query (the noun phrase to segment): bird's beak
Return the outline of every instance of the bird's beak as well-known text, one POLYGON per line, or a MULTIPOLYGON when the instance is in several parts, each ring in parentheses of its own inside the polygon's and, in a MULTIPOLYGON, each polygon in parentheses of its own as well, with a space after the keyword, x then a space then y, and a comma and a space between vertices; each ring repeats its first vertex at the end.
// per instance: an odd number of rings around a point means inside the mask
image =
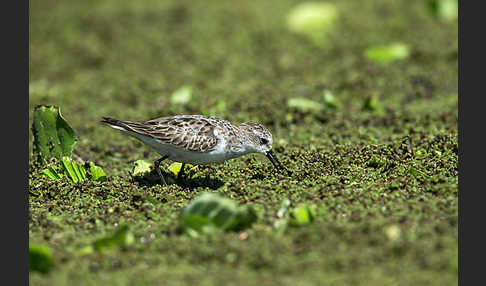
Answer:
POLYGON ((272 163, 277 170, 284 170, 284 169, 273 152, 274 151, 270 150, 265 153, 266 156, 272 163))

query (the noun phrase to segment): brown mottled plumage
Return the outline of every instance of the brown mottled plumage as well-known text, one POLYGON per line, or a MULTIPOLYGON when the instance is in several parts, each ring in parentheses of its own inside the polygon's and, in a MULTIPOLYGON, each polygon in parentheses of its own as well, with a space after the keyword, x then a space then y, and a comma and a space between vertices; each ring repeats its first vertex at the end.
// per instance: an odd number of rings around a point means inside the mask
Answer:
POLYGON ((165 181, 158 167, 161 161, 167 158, 176 162, 196 164, 205 164, 219 162, 229 159, 235 158, 248 153, 264 153, 278 170, 281 166, 272 151, 272 135, 263 125, 253 122, 247 122, 238 126, 232 125, 229 121, 213 117, 208 117, 200 115, 179 115, 170 117, 163 117, 143 122, 127 121, 104 117, 102 121, 113 128, 121 130, 133 136, 152 147, 164 157, 154 162, 164 185, 165 181))
POLYGON ((186 149, 191 151, 206 152, 212 149, 217 143, 217 139, 213 133, 214 122, 216 121, 220 124, 225 124, 229 128, 233 127, 228 121, 220 119, 185 115, 180 116, 164 117, 142 122, 124 121, 105 117, 103 122, 122 127, 139 134, 149 136, 165 144, 171 144, 180 148, 186 149))

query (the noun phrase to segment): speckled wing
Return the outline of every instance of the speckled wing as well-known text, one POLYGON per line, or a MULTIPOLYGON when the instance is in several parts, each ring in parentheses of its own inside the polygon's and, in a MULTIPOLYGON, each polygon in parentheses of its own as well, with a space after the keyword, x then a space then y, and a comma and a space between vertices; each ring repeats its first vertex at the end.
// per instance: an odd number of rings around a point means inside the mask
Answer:
POLYGON ((207 152, 212 150, 218 143, 218 139, 214 134, 214 126, 211 121, 211 119, 201 116, 185 116, 164 117, 151 120, 144 122, 130 122, 124 121, 123 123, 132 130, 140 134, 149 136, 163 143, 172 145, 189 150, 199 152, 207 152))

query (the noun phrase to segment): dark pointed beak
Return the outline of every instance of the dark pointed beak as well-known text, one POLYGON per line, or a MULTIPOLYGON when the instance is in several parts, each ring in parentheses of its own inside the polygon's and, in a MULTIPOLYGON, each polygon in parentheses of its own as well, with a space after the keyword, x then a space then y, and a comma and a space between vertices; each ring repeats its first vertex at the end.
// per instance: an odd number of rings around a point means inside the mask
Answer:
POLYGON ((272 163, 277 170, 285 170, 278 160, 276 156, 275 155, 272 150, 269 150, 265 155, 272 163))

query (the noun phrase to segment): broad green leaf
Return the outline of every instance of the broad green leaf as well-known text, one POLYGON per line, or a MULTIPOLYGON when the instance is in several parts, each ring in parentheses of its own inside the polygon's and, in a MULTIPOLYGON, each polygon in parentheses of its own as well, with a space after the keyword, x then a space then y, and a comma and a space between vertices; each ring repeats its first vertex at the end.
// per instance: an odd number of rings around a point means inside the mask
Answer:
MULTIPOLYGON (((71 183, 76 183, 88 179, 88 175, 87 171, 83 165, 73 161, 70 157, 64 157, 59 163, 59 165, 52 165, 45 169, 41 171, 41 174, 48 177, 52 179, 61 179, 65 174, 71 183)), ((89 170, 89 178, 92 180, 101 182, 106 181, 106 176, 102 169, 94 164, 93 162, 89 162, 90 169, 89 170)))
POLYGON ((49 247, 32 242, 29 242, 29 271, 36 271, 40 272, 45 273, 49 272, 55 265, 54 261, 52 257, 52 252, 49 247))
POLYGON ((73 166, 79 181, 83 181, 83 180, 87 179, 87 172, 84 166, 80 164, 73 162, 73 166))
MULTIPOLYGON (((119 226, 115 232, 97 240, 93 243, 93 247, 94 251, 99 252, 103 252, 110 249, 117 247, 125 247, 130 245, 134 243, 135 239, 134 235, 129 230, 128 225, 119 226)), ((89 248, 84 251, 88 252, 89 248)))
POLYGON ((236 202, 213 193, 205 193, 192 201, 185 207, 181 214, 180 221, 180 227, 183 232, 192 236, 198 235, 200 233, 213 232, 219 230, 227 231, 230 230, 240 230, 248 227, 257 220, 257 215, 252 208, 246 207, 238 206, 236 202))
POLYGON ((91 179, 95 181, 103 182, 107 180, 107 179, 106 175, 101 167, 95 165, 94 162, 89 162, 91 179))
POLYGON ((242 230, 250 227, 253 223, 257 221, 258 217, 258 216, 254 209, 248 206, 243 206, 245 207, 240 207, 240 209, 238 213, 237 214, 235 222, 233 224, 232 223, 228 229, 237 230, 242 230))
MULTIPOLYGON (((182 163, 176 162, 174 162, 168 167, 169 171, 173 173, 174 175, 178 175, 182 168, 182 163)), ((194 165, 188 164, 186 164, 186 168, 189 168, 193 166, 194 165)))
POLYGON ((187 86, 183 86, 172 93, 171 98, 171 103, 174 104, 180 104, 182 105, 187 103, 190 102, 190 101, 192 97, 192 88, 193 87, 185 85, 187 86))
POLYGON ((180 172, 182 167, 182 163, 176 162, 175 162, 171 164, 168 169, 175 175, 176 175, 180 172))
POLYGON ((315 215, 315 211, 313 208, 306 204, 302 204, 297 207, 292 210, 291 209, 290 216, 291 218, 289 222, 291 226, 303 226, 311 223, 314 219, 315 215))
POLYGON ((287 26, 290 31, 307 37, 316 44, 320 45, 324 43, 328 33, 335 29, 335 23, 338 17, 338 9, 333 3, 319 2, 305 2, 299 4, 292 9, 287 16, 287 26))
POLYGON ((51 179, 59 179, 63 177, 63 173, 59 171, 57 166, 50 166, 50 167, 41 171, 41 174, 50 178, 51 179))
POLYGON ((68 157, 64 157, 61 161, 61 163, 68 178, 72 183, 75 183, 86 180, 87 178, 86 174, 86 170, 82 165, 75 162, 72 159, 68 157))
POLYGON ((74 131, 61 115, 59 108, 55 106, 37 106, 34 111, 34 115, 32 128, 34 139, 34 152, 41 163, 45 164, 47 159, 52 158, 60 159, 65 156, 71 156, 74 145, 77 141, 74 131))
POLYGON ((292 98, 288 100, 288 107, 297 109, 299 111, 303 112, 316 111, 320 111, 322 110, 324 106, 320 103, 309 99, 300 97, 295 97, 297 98, 292 98))
POLYGON ((184 233, 192 237, 196 237, 200 235, 198 234, 205 233, 210 233, 220 231, 217 227, 212 224, 208 218, 196 215, 187 215, 182 218, 182 224, 185 226, 181 229, 185 232, 184 233))
POLYGON ((219 208, 218 206, 217 211, 216 211, 209 217, 214 225, 217 226, 222 229, 229 229, 233 227, 237 222, 236 218, 237 212, 230 208, 232 207, 220 206, 219 208))
POLYGON ((323 99, 325 106, 331 109, 334 109, 338 107, 338 104, 333 94, 328 90, 324 90, 322 94, 323 99))
POLYGON ((375 62, 379 64, 387 64, 398 60, 402 60, 408 58, 410 50, 407 44, 401 43, 393 43, 389 45, 371 47, 365 50, 364 54, 365 58, 371 61, 375 62))
POLYGON ((150 173, 150 168, 152 165, 152 164, 144 160, 138 160, 134 162, 135 165, 133 169, 132 174, 134 176, 142 176, 146 174, 146 173, 150 173))

